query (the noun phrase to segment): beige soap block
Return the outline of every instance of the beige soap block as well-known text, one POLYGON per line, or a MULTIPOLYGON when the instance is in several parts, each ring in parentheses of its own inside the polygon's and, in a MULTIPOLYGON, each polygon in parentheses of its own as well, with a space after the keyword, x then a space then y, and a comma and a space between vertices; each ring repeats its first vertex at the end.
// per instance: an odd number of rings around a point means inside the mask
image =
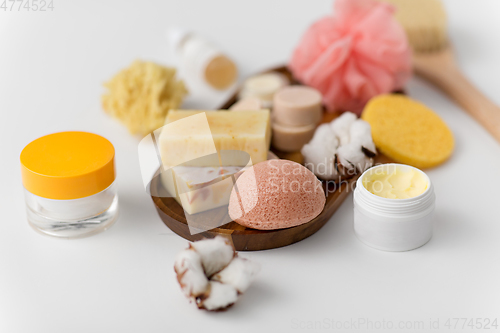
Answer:
MULTIPOLYGON (((216 157, 221 150, 233 150, 245 152, 249 154, 253 164, 266 161, 271 139, 270 114, 269 110, 264 110, 241 112, 232 112, 224 110, 218 111, 183 110, 171 110, 168 115, 164 126, 158 139, 161 158, 164 166, 176 166, 182 164, 186 166, 220 166, 221 164, 216 157), (210 159, 199 159, 207 155, 215 157, 210 159)), ((232 154, 221 163, 225 166, 231 165, 238 166, 246 166, 249 160, 241 159, 242 154, 232 154)))
POLYGON ((272 145, 277 149, 284 152, 289 152, 300 151, 303 146, 311 140, 314 134, 316 128, 316 124, 297 127, 293 127, 285 126, 279 124, 275 122, 272 125, 272 129, 273 133, 272 138, 272 145))

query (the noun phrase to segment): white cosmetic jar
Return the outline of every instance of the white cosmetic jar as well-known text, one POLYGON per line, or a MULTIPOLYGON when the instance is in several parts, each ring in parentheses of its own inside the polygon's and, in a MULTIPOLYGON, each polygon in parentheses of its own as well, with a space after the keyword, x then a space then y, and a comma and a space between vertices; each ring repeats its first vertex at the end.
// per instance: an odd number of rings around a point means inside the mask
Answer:
POLYGON ((420 247, 429 241, 432 235, 434 210, 435 206, 435 196, 433 186, 428 176, 420 170, 409 165, 397 164, 383 164, 368 169, 358 178, 354 195, 354 231, 358 238, 367 245, 380 250, 391 251, 407 251, 420 247), (412 169, 421 174, 427 181, 427 188, 423 193, 417 196, 405 199, 391 199, 378 196, 368 191, 364 186, 363 179, 377 172, 382 172, 381 167, 385 173, 391 173, 396 170, 408 171, 412 169))

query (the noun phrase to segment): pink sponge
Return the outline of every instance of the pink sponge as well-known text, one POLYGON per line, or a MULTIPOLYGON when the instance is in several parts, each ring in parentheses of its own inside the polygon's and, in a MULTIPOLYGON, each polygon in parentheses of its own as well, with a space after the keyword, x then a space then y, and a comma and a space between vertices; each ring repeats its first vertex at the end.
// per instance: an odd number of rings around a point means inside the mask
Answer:
POLYGON ((400 90, 411 75, 411 50, 404 31, 393 15, 394 9, 391 5, 373 0, 335 0, 335 15, 322 18, 309 28, 296 48, 289 65, 295 77, 303 83, 319 90, 323 95, 323 102, 330 111, 351 111, 360 114, 368 99, 380 94, 400 90))
POLYGON ((286 228, 296 226, 308 222, 321 213, 326 201, 324 191, 321 183, 311 171, 299 164, 288 160, 269 160, 257 164, 243 173, 238 179, 232 191, 228 208, 230 217, 239 224, 250 228, 266 230, 286 228))

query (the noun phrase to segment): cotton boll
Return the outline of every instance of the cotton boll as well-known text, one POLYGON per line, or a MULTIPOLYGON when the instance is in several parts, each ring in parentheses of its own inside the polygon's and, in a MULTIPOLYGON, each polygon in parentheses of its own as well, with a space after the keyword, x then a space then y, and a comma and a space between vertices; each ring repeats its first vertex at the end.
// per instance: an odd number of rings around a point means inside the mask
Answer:
POLYGON ((204 309, 212 311, 224 309, 235 303, 238 297, 238 293, 235 287, 229 284, 225 284, 218 282, 214 281, 210 281, 210 292, 209 296, 205 299, 199 300, 197 305, 200 309, 204 309))
POLYGON ((338 141, 330 125, 328 124, 322 124, 317 127, 317 128, 309 144, 318 145, 324 145, 326 146, 334 152, 338 144, 338 141))
POLYGON ((174 269, 177 274, 177 278, 182 290, 187 297, 199 297, 205 294, 208 290, 209 282, 205 274, 201 261, 201 257, 198 253, 191 249, 186 249, 177 255, 174 265, 174 269))
POLYGON ((331 147, 325 144, 320 143, 318 144, 307 144, 302 148, 301 152, 304 158, 304 166, 313 172, 318 177, 325 180, 329 180, 338 178, 338 173, 335 167, 335 152, 331 152, 331 147))
POLYGON ((331 128, 330 124, 322 124, 317 128, 311 141, 302 148, 301 152, 304 158, 304 165, 318 177, 325 180, 329 180, 338 178, 338 173, 335 167, 335 155, 338 144, 338 141, 331 128))
POLYGON ((255 277, 260 270, 260 266, 256 263, 249 260, 243 258, 235 257, 228 266, 214 276, 212 280, 231 285, 236 288, 239 293, 244 293, 253 281, 255 277))
POLYGON ((353 113, 349 112, 345 112, 330 123, 331 128, 333 132, 338 139, 341 146, 349 143, 351 138, 350 131, 351 125, 357 120, 357 116, 353 113))
POLYGON ((349 175, 353 175, 358 172, 362 172, 373 164, 371 157, 375 156, 377 152, 371 136, 371 126, 365 121, 357 118, 355 114, 349 112, 345 112, 330 124, 336 136, 340 138, 340 144, 337 150, 338 163, 342 165, 343 169, 347 170, 349 175))
POLYGON ((302 148, 302 154, 304 158, 304 165, 318 177, 324 180, 336 180, 340 177, 347 178, 365 170, 373 164, 373 158, 377 152, 371 136, 371 129, 368 123, 360 119, 354 114, 349 112, 346 112, 328 124, 323 124, 318 127, 311 141, 302 148))
POLYGON ((206 276, 210 278, 214 274, 220 271, 228 265, 235 255, 235 252, 231 244, 223 237, 218 236, 214 238, 195 242, 191 244, 192 248, 200 255, 202 265, 204 269, 206 276))
POLYGON ((254 279, 260 268, 259 265, 246 259, 238 258, 228 240, 219 236, 212 239, 207 239, 195 242, 190 245, 188 249, 184 250, 177 255, 174 265, 174 269, 177 274, 177 279, 185 295, 189 298, 195 300, 198 308, 213 311, 224 309, 236 302, 238 295, 244 292, 249 286, 254 279))
POLYGON ((354 142, 358 143, 363 147, 373 153, 372 155, 376 155, 377 151, 374 143, 372 139, 371 131, 371 127, 368 122, 361 119, 358 119, 352 123, 350 127, 350 142, 354 142))
POLYGON ((361 146, 357 142, 353 142, 343 146, 340 146, 337 152, 338 161, 345 168, 349 171, 349 174, 353 175, 359 172, 362 172, 372 165, 373 161, 365 155, 361 146))

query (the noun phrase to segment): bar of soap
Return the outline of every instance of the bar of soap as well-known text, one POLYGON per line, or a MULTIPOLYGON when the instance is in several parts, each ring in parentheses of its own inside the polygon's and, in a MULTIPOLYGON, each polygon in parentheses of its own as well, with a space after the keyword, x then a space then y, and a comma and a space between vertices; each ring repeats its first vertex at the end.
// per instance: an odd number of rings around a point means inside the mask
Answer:
POLYGON ((321 213, 326 201, 325 194, 321 183, 312 172, 300 164, 286 160, 271 160, 253 165, 241 175, 236 182, 236 186, 232 190, 228 207, 229 215, 233 220, 241 225, 251 228, 263 230, 269 230, 286 228, 296 226, 310 221, 321 213))
POLYGON ((300 151, 303 146, 311 140, 314 134, 316 128, 315 124, 297 127, 293 127, 283 126, 275 122, 272 125, 273 134, 272 137, 272 145, 277 149, 284 152, 289 152, 300 151))
POLYGON ((273 110, 273 120, 281 125, 290 126, 305 126, 320 123, 322 116, 322 96, 320 92, 313 88, 304 86, 295 85, 283 88, 274 95, 273 110))
MULTIPOLYGON (((213 155, 222 150, 236 150, 248 153, 253 163, 258 163, 266 160, 271 138, 270 115, 269 110, 261 110, 241 112, 185 110, 171 110, 168 115, 164 126, 159 137, 159 148, 163 166, 176 166, 181 164, 185 166, 220 166, 216 158, 209 163, 209 159, 199 159, 203 156, 213 155)), ((249 162, 237 160, 241 155, 235 154, 235 161, 226 161, 223 165, 245 166, 249 162)))

